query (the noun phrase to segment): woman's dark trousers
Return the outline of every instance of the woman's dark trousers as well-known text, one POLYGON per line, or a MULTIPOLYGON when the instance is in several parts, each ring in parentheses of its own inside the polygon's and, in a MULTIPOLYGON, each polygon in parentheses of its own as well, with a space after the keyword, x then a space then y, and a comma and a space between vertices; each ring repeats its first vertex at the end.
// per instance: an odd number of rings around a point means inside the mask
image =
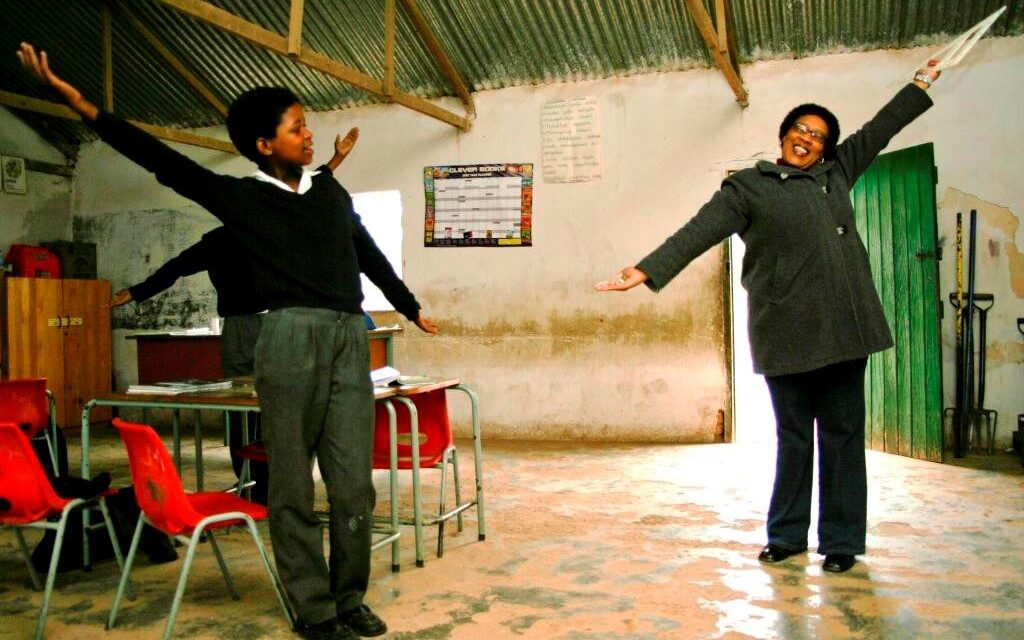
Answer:
POLYGON ((864 398, 864 375, 867 359, 857 359, 798 374, 766 377, 776 417, 778 441, 775 482, 767 521, 768 543, 792 550, 806 550, 810 523, 815 423, 818 436, 819 496, 818 553, 861 555, 865 550, 867 489, 864 444, 865 403, 864 398))

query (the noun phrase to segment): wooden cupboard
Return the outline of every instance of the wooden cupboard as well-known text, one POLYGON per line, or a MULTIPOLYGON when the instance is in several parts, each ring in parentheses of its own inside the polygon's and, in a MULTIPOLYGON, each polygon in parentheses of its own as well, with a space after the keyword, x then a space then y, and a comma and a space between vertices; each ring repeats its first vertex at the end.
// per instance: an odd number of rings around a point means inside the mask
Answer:
MULTIPOLYGON (((109 301, 111 297, 110 282, 105 280, 52 279, 0 277, 0 373, 6 379, 44 377, 56 400, 58 424, 63 427, 80 425, 83 405, 98 394, 111 391, 112 375, 111 331, 109 301)), ((110 420, 110 409, 97 407, 91 414, 92 421, 110 420)))

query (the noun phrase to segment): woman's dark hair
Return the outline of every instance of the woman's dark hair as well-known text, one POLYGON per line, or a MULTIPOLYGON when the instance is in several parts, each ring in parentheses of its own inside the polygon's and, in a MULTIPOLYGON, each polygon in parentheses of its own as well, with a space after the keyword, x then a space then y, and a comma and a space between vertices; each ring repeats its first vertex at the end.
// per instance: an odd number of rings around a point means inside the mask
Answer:
POLYGON ((292 91, 281 87, 257 87, 243 93, 236 98, 229 107, 227 117, 227 126, 230 139, 238 151, 247 158, 260 165, 262 161, 256 147, 256 141, 260 138, 274 138, 283 113, 299 101, 292 91))
POLYGON ((826 122, 828 130, 828 137, 824 145, 822 157, 827 160, 832 160, 840 135, 840 126, 838 120, 834 114, 826 108, 813 103, 805 103, 794 108, 786 115, 779 128, 779 138, 780 142, 801 116, 811 114, 819 117, 826 122))

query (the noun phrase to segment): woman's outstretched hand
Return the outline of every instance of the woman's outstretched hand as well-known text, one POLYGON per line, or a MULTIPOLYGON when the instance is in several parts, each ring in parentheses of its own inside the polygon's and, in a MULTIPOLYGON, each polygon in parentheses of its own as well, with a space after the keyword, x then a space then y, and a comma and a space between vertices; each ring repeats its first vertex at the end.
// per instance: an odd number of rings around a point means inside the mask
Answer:
POLYGON ((649 280, 647 274, 633 266, 629 266, 621 270, 617 277, 612 279, 600 282, 594 285, 595 291, 626 291, 649 280))
POLYGON ((47 52, 37 52, 31 44, 22 41, 16 54, 24 68, 41 83, 48 86, 57 92, 71 108, 85 119, 90 121, 95 120, 99 112, 96 106, 84 98, 79 90, 58 76, 49 68, 47 52))

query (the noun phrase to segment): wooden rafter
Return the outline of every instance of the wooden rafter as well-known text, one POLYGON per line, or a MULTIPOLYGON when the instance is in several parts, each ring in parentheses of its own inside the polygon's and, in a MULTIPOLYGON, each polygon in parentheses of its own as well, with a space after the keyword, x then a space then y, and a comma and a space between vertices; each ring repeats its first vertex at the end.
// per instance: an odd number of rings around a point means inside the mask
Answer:
POLYGON ((223 116, 227 114, 227 106, 178 58, 169 49, 139 18, 132 13, 122 0, 118 0, 114 5, 118 12, 164 61, 191 87, 223 116))
MULTIPOLYGON (((229 142, 180 130, 130 120, 134 125, 156 137, 169 141, 231 153, 237 153, 233 145, 229 142)), ((45 115, 73 120, 82 120, 78 114, 65 105, 8 92, 0 91, 0 104, 11 108, 38 113, 45 115)))
POLYGON ((291 57, 297 57, 301 51, 302 34, 302 30, 304 10, 304 0, 291 0, 287 46, 287 54, 291 57))
POLYGON ((725 0, 716 0, 716 15, 718 19, 717 30, 706 9, 702 0, 685 0, 688 9, 708 47, 712 56, 734 93, 739 104, 744 107, 748 106, 748 95, 743 83, 738 66, 735 61, 735 49, 732 45, 732 38, 728 31, 727 9, 725 0))
POLYGON ((101 6, 101 44, 103 56, 103 101, 104 107, 108 112, 112 112, 114 108, 113 97, 113 64, 112 41, 112 23, 110 6, 104 2, 101 6))
POLYGON ((385 9, 384 13, 385 25, 384 62, 384 74, 383 91, 385 96, 389 98, 394 95, 394 61, 395 39, 395 0, 385 0, 385 9))
POLYGON ((463 82, 457 71, 445 53, 443 48, 430 29, 429 25, 416 4, 415 0, 402 0, 402 3, 421 38, 429 51, 453 87, 470 115, 475 115, 475 105, 471 94, 463 82))
MULTIPOLYGON (((300 45, 298 53, 290 57, 299 63, 346 82, 363 90, 388 99, 462 129, 469 130, 471 126, 470 119, 456 114, 421 98, 397 89, 390 96, 385 94, 383 82, 363 72, 321 54, 303 49, 300 45)), ((288 39, 202 0, 158 0, 163 4, 179 12, 206 23, 213 27, 241 38, 255 45, 281 55, 289 56, 288 39)))

